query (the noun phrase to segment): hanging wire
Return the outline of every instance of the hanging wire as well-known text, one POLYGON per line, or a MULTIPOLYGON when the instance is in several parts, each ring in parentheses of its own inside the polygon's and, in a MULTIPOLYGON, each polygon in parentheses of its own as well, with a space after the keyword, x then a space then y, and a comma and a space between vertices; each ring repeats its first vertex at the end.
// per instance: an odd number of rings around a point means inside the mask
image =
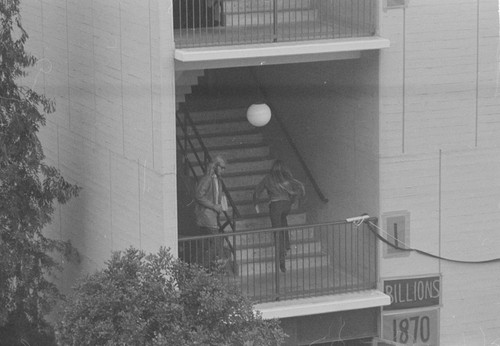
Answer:
MULTIPOLYGON (((486 260, 474 261, 460 260, 444 257, 437 255, 418 249, 412 248, 410 247, 399 239, 398 238, 398 242, 403 244, 404 247, 399 246, 392 243, 386 238, 380 235, 379 231, 383 233, 387 237, 395 240, 397 239, 387 232, 371 221, 367 220, 366 223, 371 232, 381 241, 386 244, 398 250, 409 252, 414 252, 430 257, 446 261, 458 263, 469 264, 483 264, 487 263, 500 262, 500 258, 495 258, 486 260)), ((358 227, 365 221, 361 220, 359 221, 353 222, 356 227, 358 227)))

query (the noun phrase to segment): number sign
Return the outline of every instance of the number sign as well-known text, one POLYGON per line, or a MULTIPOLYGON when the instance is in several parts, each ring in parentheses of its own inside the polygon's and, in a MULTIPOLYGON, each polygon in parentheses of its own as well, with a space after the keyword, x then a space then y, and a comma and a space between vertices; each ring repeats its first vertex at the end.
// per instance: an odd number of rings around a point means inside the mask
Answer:
POLYGON ((412 312, 386 313, 383 316, 383 339, 392 341, 397 344, 420 346, 437 346, 439 333, 438 328, 438 309, 431 309, 412 312))

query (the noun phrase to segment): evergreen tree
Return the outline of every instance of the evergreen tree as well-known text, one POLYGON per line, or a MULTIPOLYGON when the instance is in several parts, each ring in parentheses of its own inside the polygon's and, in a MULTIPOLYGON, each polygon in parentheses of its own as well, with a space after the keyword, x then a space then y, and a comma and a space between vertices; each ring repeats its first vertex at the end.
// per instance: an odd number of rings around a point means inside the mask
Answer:
POLYGON ((54 103, 44 96, 25 86, 20 85, 30 67, 36 64, 36 58, 25 51, 24 46, 28 36, 22 26, 19 8, 19 0, 0 0, 0 215, 0 345, 19 345, 28 343, 32 345, 50 344, 51 328, 44 318, 60 295, 56 286, 46 276, 59 267, 51 255, 58 253, 67 253, 70 248, 69 243, 48 238, 44 234, 42 229, 50 223, 55 203, 65 203, 78 193, 78 187, 65 181, 56 168, 44 163, 44 154, 37 134, 41 126, 45 125, 45 115, 54 112, 54 103))

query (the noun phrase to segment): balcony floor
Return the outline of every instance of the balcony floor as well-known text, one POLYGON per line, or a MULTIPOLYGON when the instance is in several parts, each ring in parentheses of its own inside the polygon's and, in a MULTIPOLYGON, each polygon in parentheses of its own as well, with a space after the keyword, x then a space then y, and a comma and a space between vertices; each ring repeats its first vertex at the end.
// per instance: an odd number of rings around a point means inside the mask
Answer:
POLYGON ((352 270, 340 270, 334 273, 328 272, 326 267, 319 266, 307 269, 301 268, 294 268, 293 262, 289 267, 286 273, 279 273, 279 291, 276 287, 275 272, 270 272, 246 276, 229 276, 225 277, 226 280, 238 284, 241 288, 243 294, 260 302, 269 302, 274 301, 296 299, 320 295, 327 295, 343 293, 375 288, 374 280, 367 280, 366 273, 358 272, 352 270))

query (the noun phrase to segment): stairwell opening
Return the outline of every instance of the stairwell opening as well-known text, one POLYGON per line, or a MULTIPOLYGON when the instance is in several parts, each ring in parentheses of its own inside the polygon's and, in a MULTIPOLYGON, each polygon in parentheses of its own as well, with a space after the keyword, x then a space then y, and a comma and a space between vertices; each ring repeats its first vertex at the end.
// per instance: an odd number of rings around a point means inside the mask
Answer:
MULTIPOLYGON (((228 162, 224 180, 241 216, 236 219, 236 231, 257 230, 271 227, 265 196, 259 202, 262 213, 256 215, 252 201, 252 191, 277 158, 284 160, 291 168, 297 178, 306 183, 306 197, 301 204, 295 205, 288 219, 290 225, 304 225, 330 222, 365 213, 378 216, 378 52, 365 51, 356 59, 328 61, 309 63, 292 63, 268 66, 253 66, 202 70, 197 75, 192 71, 183 75, 195 74, 195 83, 185 86, 180 73, 176 86, 179 105, 187 105, 190 116, 210 153, 223 156, 228 162), (328 199, 327 204, 320 198, 300 161, 275 121, 261 128, 252 127, 245 118, 248 106, 257 102, 266 102, 273 110, 273 118, 280 117, 322 192, 328 199)), ((328 234, 314 231, 308 232, 315 249, 327 248, 331 243, 336 246, 335 254, 328 261, 342 260, 344 264, 339 270, 350 273, 349 278, 364 270, 376 271, 370 266, 375 263, 375 245, 362 237, 348 238, 352 232, 328 234), (368 263, 359 260, 366 249, 368 263)), ((184 160, 192 161, 196 174, 201 174, 200 164, 195 163, 195 154, 203 156, 203 149, 195 146, 185 156, 178 154, 178 175, 179 237, 196 235, 192 206, 193 173, 185 170, 184 160)), ((292 249, 291 261, 304 254, 292 249)), ((178 126, 178 141, 183 139, 183 130, 178 126)), ((264 251, 245 248, 245 254, 264 251)), ((272 246, 272 241, 267 239, 261 247, 272 246)), ((293 239, 298 248, 302 239, 293 239)), ((312 263, 309 255, 307 262, 312 263)))

